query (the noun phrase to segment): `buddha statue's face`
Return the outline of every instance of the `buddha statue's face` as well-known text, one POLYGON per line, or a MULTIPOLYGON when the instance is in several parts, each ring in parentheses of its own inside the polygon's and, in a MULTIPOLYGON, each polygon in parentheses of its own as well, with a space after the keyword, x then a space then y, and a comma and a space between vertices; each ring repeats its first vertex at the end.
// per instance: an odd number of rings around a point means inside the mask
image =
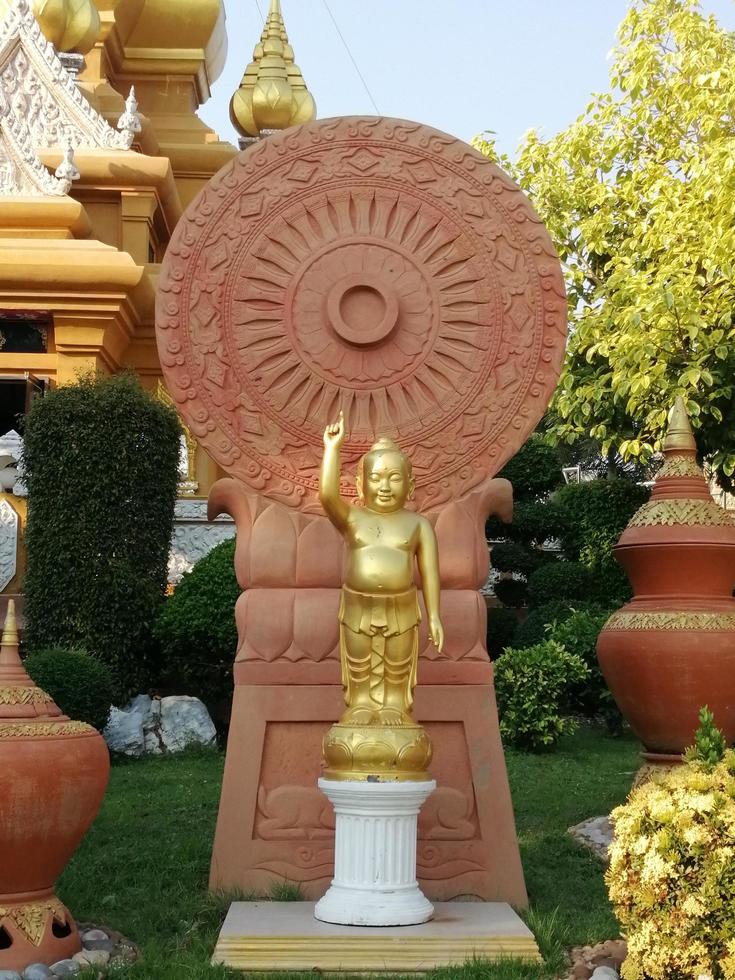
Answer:
POLYGON ((359 489, 366 507, 378 513, 388 513, 401 510, 413 492, 413 481, 406 458, 400 451, 386 450, 378 450, 367 453, 362 462, 362 478, 359 489))

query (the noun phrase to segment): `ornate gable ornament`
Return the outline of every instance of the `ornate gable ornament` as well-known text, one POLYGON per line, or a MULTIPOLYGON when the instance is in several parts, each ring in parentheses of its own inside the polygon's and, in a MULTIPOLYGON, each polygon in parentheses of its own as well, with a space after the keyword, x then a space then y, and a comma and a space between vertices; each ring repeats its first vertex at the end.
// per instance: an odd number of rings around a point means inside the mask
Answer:
POLYGON ((4 131, 8 119, 14 117, 27 131, 34 149, 65 148, 70 145, 77 149, 130 149, 135 135, 131 128, 117 133, 87 101, 59 59, 52 44, 47 41, 26 0, 17 0, 0 26, 0 115, 4 131))
POLYGON ((7 16, 0 24, 0 195, 29 196, 63 196, 69 193, 72 180, 78 178, 78 171, 70 163, 73 159, 72 149, 129 149, 140 124, 136 112, 117 133, 86 100, 59 59, 52 44, 46 40, 27 0, 15 0, 7 16), (66 159, 55 175, 51 175, 38 156, 38 149, 63 148, 66 159))
POLYGON ((37 155, 33 147, 29 130, 10 108, 2 92, 0 90, 0 196, 64 196, 70 191, 71 181, 67 179, 60 179, 50 174, 37 155))

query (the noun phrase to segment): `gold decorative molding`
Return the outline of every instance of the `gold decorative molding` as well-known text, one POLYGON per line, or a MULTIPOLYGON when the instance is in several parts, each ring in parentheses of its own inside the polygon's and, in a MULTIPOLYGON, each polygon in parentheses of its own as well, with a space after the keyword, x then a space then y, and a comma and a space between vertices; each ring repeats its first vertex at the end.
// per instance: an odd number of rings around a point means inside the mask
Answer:
POLYGON ((712 500, 684 499, 672 499, 664 500, 652 500, 643 505, 634 515, 628 527, 659 526, 735 526, 735 515, 724 510, 712 500))
POLYGON ((696 459, 690 456, 676 455, 671 455, 665 459, 664 463, 656 475, 656 479, 678 477, 697 477, 704 478, 701 467, 697 464, 696 459))
POLYGON ((604 630, 651 630, 724 631, 735 630, 735 613, 714 613, 690 611, 680 612, 629 612, 621 611, 613 614, 605 625, 604 630))
POLYGON ((53 698, 44 691, 36 687, 12 686, 0 686, 0 705, 41 705, 53 703, 53 698))
POLYGON ((0 738, 33 737, 54 737, 70 735, 96 734, 96 730, 86 723, 77 721, 59 722, 37 721, 33 722, 0 722, 0 738))
POLYGON ((63 904, 57 899, 53 898, 42 902, 24 904, 16 906, 0 906, 0 923, 5 919, 10 919, 19 931, 35 946, 40 946, 46 929, 49 915, 67 923, 67 912, 63 904))

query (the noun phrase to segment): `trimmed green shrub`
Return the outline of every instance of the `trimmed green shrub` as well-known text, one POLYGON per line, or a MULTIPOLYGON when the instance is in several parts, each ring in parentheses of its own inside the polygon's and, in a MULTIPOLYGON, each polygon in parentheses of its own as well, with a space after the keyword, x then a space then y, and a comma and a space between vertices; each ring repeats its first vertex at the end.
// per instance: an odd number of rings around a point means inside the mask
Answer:
POLYGON ((499 541, 491 545, 491 566, 499 572, 517 572, 527 576, 538 566, 539 560, 533 552, 525 548, 519 543, 512 541, 499 541))
POLYGON ((114 680, 112 671, 106 664, 80 650, 56 648, 35 651, 25 659, 24 666, 29 675, 36 684, 52 697, 60 709, 73 720, 86 722, 101 732, 106 725, 114 698, 114 680))
POLYGON ((583 682, 569 691, 571 707, 587 716, 603 718, 610 732, 617 735, 622 729, 623 718, 599 668, 596 651, 597 639, 611 611, 577 610, 566 618, 551 625, 547 633, 548 638, 562 646, 570 653, 581 658, 590 672, 583 682))
POLYGON ((613 557, 608 562, 600 564, 592 568, 593 584, 593 598, 602 606, 611 610, 618 608, 627 602, 632 598, 632 589, 626 574, 613 557))
POLYGON ((593 577, 590 571, 581 563, 561 560, 556 560, 543 565, 531 574, 528 581, 528 595, 530 608, 536 608, 558 599, 567 600, 588 599, 594 587, 593 577))
POLYGON ((487 613, 487 644, 489 655, 493 660, 500 656, 504 649, 513 645, 513 641, 518 624, 517 613, 512 609, 500 607, 489 607, 487 613))
POLYGON ((560 538, 566 530, 567 515, 552 501, 545 502, 520 500, 515 502, 512 524, 504 524, 493 517, 486 524, 486 535, 490 540, 506 539, 520 543, 527 547, 538 548, 548 540, 560 538))
POLYGON ((504 467, 499 475, 513 483, 515 499, 520 500, 539 500, 564 483, 559 450, 545 443, 541 435, 534 433, 518 452, 504 467))
POLYGON ((542 642, 548 638, 549 630, 552 625, 565 621, 576 611, 605 612, 598 604, 584 600, 568 600, 558 599, 531 610, 525 620, 518 626, 514 639, 514 645, 519 648, 531 646, 542 642))
POLYGON ((548 641, 523 649, 509 648, 495 663, 495 686, 499 711, 501 735, 507 745, 535 752, 552 750, 562 735, 575 729, 575 720, 565 716, 565 697, 569 688, 584 681, 589 671, 581 658, 569 653, 557 643, 548 641))
POLYGON ((728 747, 724 734, 715 724, 714 715, 705 704, 699 711, 699 725, 695 733, 695 743, 686 749, 684 757, 689 765, 698 764, 706 771, 710 772, 723 760, 728 747))
POLYGON ((240 591, 234 572, 235 539, 220 543, 187 573, 163 606, 155 626, 155 635, 160 646, 167 676, 176 681, 177 688, 188 694, 196 696, 213 708, 231 698, 233 689, 232 666, 237 646, 237 633, 234 610, 240 591))
POLYGON ((581 561, 589 567, 595 568, 613 561, 612 549, 635 512, 650 496, 650 489, 630 480, 617 478, 600 480, 564 486, 554 494, 554 501, 563 516, 566 527, 562 536, 563 549, 567 558, 573 561, 581 561))
POLYGON ((505 606, 513 608, 520 608, 525 606, 527 599, 527 583, 522 580, 510 578, 500 578, 495 583, 494 590, 497 599, 505 606))
POLYGON ((24 584, 27 645, 31 651, 56 646, 90 650, 113 670, 119 700, 145 687, 151 666, 153 623, 164 594, 177 486, 180 426, 175 412, 143 390, 134 375, 124 374, 106 378, 89 376, 36 400, 26 419, 23 460, 28 488, 29 510, 26 532, 27 568, 24 584))

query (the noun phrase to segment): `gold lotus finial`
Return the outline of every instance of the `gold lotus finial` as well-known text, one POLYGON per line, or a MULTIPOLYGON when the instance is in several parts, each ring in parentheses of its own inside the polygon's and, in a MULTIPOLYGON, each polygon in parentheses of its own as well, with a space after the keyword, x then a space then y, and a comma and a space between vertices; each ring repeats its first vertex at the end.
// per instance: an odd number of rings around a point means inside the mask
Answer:
POLYGON ((15 601, 11 598, 8 602, 6 615, 2 635, 2 647, 17 647, 19 640, 15 607, 15 601))
MULTIPOLYGON (((44 35, 55 47, 59 52, 66 53, 86 54, 92 49, 100 34, 101 24, 99 13, 92 0, 30 0, 29 5, 44 35)), ((13 0, 0 0, 0 19, 3 19, 13 5, 13 0)))
POLYGON ((664 452, 696 452, 697 447, 688 413, 682 396, 677 396, 669 415, 669 423, 663 446, 664 452))
POLYGON ((271 0, 269 11, 259 43, 255 47, 251 63, 247 66, 240 85, 230 102, 230 119, 241 136, 256 137, 269 130, 279 130, 310 121, 316 117, 316 105, 299 68, 295 63, 293 48, 289 42, 279 0, 271 0))

